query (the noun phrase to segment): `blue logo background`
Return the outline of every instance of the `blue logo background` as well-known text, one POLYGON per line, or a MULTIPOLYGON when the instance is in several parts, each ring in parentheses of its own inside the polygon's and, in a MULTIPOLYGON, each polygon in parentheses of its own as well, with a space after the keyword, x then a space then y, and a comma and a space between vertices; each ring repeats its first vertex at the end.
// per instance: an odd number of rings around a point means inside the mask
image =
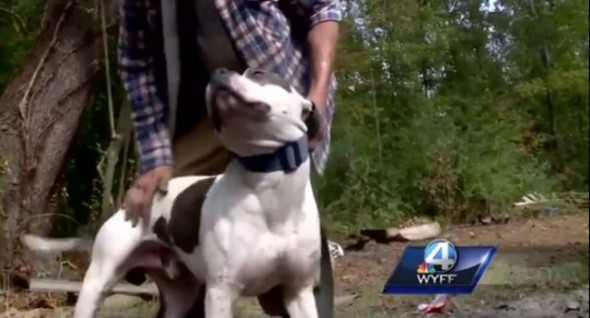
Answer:
POLYGON ((469 294, 473 292, 479 281, 488 267, 497 250, 497 246, 455 246, 455 262, 451 270, 434 274, 434 275, 443 274, 455 274, 456 276, 452 283, 440 284, 421 284, 418 280, 417 268, 423 262, 428 253, 426 253, 426 246, 407 246, 404 250, 401 259, 395 269, 386 282, 382 293, 389 294, 436 294, 440 293, 457 294, 469 294))

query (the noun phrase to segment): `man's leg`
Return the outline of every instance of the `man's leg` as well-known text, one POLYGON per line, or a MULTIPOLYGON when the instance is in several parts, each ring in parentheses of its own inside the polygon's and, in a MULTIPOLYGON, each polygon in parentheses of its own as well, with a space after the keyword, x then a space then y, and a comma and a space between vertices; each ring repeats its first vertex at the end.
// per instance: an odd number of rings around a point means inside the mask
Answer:
POLYGON ((314 290, 314 294, 318 311, 318 317, 323 318, 330 318, 334 317, 334 282, 331 262, 330 253, 326 236, 322 226, 321 233, 321 249, 322 257, 321 255, 320 283, 318 287, 314 290))
POLYGON ((224 148, 215 134, 211 123, 207 120, 202 120, 192 129, 181 135, 176 137, 173 142, 173 155, 175 159, 175 176, 200 175, 213 175, 223 173, 230 160, 230 155, 224 148))

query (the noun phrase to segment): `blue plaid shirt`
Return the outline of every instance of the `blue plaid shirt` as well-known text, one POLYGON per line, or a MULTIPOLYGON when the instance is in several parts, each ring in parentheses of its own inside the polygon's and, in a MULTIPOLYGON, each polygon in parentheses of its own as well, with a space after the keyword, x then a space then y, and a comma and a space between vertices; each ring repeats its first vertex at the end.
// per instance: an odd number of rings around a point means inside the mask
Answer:
MULTIPOLYGON (((154 38, 161 28, 161 19, 159 9, 159 0, 120 0, 119 71, 131 104, 133 124, 140 157, 140 172, 148 171, 158 166, 174 164, 171 147, 171 139, 167 117, 166 93, 161 79, 157 76, 155 59, 161 47, 154 47, 154 38)), ((305 41, 295 41, 291 36, 290 23, 277 5, 279 0, 215 0, 219 13, 235 44, 249 67, 260 68, 275 72, 292 82, 296 89, 304 94, 308 93, 311 67, 305 41)), ((318 23, 325 21, 340 21, 342 17, 339 0, 292 0, 292 4, 300 23, 309 28, 318 23)), ((330 138, 329 133, 323 142, 314 151, 311 156, 317 172, 322 173, 329 153, 330 138)), ((335 107, 334 98, 336 83, 334 76, 331 82, 326 116, 330 128, 335 107)))

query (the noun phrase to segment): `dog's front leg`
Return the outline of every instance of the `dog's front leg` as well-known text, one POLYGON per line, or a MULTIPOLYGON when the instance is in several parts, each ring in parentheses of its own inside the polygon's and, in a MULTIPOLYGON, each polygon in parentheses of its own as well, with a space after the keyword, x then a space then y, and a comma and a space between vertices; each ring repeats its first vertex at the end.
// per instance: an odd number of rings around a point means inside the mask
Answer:
POLYGON ((309 286, 299 290, 296 292, 285 292, 284 297, 285 306, 290 318, 318 318, 315 300, 313 292, 313 286, 309 286))
POLYGON ((216 284, 207 284, 206 288, 205 303, 205 316, 208 318, 233 318, 233 304, 237 297, 237 292, 228 284, 222 284, 218 283, 216 284))

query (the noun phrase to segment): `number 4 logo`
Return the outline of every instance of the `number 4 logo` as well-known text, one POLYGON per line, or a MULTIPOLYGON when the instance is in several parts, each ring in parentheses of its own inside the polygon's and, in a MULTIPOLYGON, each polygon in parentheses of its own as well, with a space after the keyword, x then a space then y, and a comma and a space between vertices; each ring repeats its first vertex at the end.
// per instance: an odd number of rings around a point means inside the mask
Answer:
POLYGON ((424 262, 431 265, 436 265, 440 266, 441 271, 450 271, 454 267, 457 257, 456 249, 453 244, 448 241, 444 240, 435 240, 428 244, 425 250, 424 262))

